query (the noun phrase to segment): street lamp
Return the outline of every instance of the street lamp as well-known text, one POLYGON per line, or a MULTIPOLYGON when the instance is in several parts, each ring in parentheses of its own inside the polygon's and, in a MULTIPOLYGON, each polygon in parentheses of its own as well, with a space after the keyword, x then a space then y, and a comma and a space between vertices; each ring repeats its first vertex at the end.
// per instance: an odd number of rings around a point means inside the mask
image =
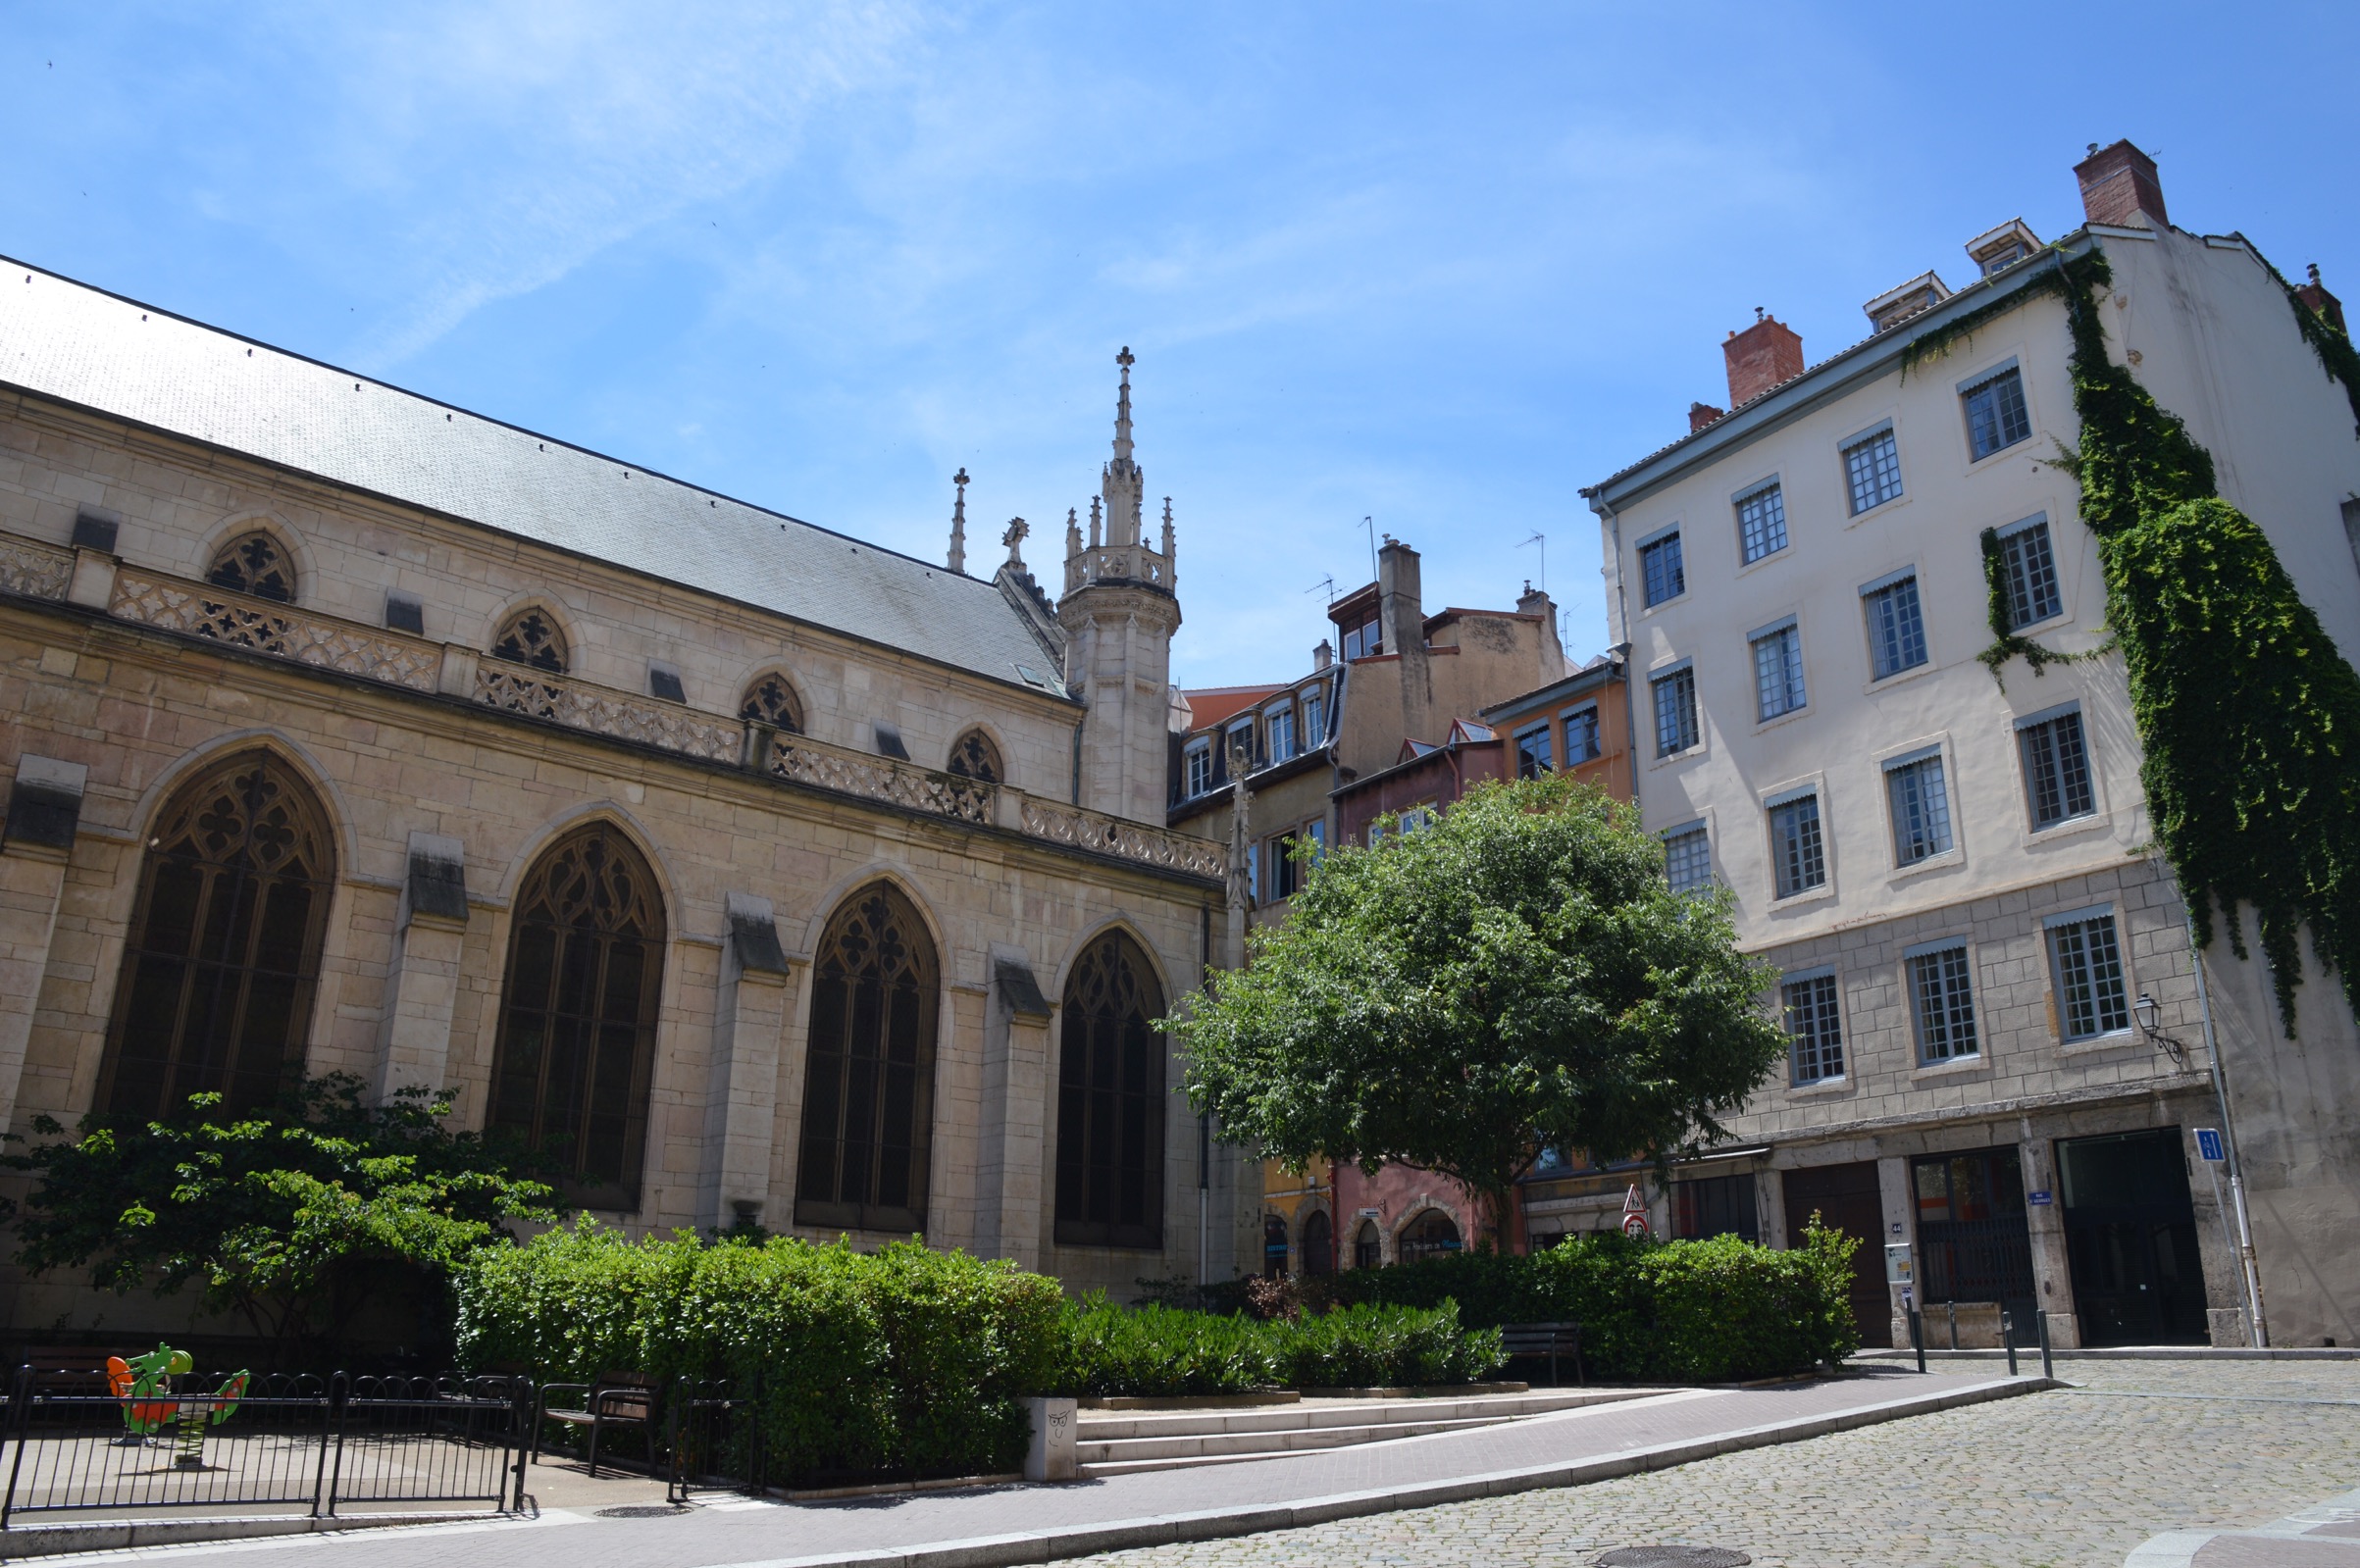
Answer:
POLYGON ((2181 1043, 2159 1030, 2160 1007, 2151 994, 2142 991, 2132 1004, 2132 1012, 2141 1032, 2150 1043, 2167 1052, 2176 1064, 2184 1064, 2186 1047, 2181 1043))

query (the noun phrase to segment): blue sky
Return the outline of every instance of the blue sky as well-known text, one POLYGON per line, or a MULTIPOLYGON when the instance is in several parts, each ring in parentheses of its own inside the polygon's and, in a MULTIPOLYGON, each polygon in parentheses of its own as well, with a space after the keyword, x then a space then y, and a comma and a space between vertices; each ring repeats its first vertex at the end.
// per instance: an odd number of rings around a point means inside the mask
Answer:
POLYGON ((1174 671, 1191 685, 1289 676, 1323 632, 1323 580, 1349 589, 1370 574, 1363 516, 1424 551, 1427 603, 1507 604, 1543 564, 1577 657, 1603 643, 1596 528, 1575 490, 1682 432, 1690 399, 1724 400, 1719 340, 1762 304, 1798 329, 1814 360, 1864 335, 1861 301, 1931 266, 1962 282, 1965 238, 2020 214, 2047 238, 2079 221, 2071 166, 2086 143, 2128 135, 2158 154, 2174 218, 2186 228, 2246 232, 2290 275, 2310 261, 2360 303, 2354 6, 1989 5, 1952 7, 1538 4, 1059 6, 449 4, 95 6, 0 0, 0 252, 903 550, 940 557, 954 470, 964 465, 987 562, 1006 517, 1031 518, 1041 566, 1107 455, 1116 348, 1135 348, 1140 452, 1152 495, 1175 498, 1184 613, 1174 671))

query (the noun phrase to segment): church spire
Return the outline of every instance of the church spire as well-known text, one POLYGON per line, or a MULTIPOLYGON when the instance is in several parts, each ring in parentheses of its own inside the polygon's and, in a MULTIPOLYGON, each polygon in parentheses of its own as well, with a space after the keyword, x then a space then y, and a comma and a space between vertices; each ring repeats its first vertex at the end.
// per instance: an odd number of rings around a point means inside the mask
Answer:
POLYGON ((963 575, 965 564, 965 534, 964 490, 970 481, 962 465, 953 480, 956 491, 947 564, 949 570, 963 575))
POLYGON ((1141 544, 1144 478, 1134 458, 1129 374, 1135 358, 1126 344, 1116 358, 1120 373, 1112 460, 1103 470, 1102 492, 1105 510, 1106 544, 1119 546, 1141 544))
POLYGON ((1121 367, 1113 449, 1115 461, 1119 464, 1130 464, 1134 454, 1130 400, 1129 370, 1136 360, 1126 344, 1118 354, 1116 363, 1121 367))

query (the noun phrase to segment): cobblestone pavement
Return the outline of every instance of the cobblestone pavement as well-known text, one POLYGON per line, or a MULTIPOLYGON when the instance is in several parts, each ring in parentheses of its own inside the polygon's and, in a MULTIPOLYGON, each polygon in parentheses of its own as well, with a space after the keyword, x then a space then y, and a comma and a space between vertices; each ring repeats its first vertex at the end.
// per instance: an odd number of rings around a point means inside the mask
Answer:
POLYGON ((1491 1564, 1584 1568, 1614 1546, 1672 1543, 1736 1547, 1764 1568, 1849 1568, 1864 1565, 2100 1565, 2117 1568, 2137 1544, 2167 1530, 2257 1526, 2360 1485, 2360 1362, 2063 1361, 2057 1374, 2074 1388, 1712 1459, 1643 1476, 1228 1540, 1087 1558, 1093 1568, 1491 1568, 1491 1564))

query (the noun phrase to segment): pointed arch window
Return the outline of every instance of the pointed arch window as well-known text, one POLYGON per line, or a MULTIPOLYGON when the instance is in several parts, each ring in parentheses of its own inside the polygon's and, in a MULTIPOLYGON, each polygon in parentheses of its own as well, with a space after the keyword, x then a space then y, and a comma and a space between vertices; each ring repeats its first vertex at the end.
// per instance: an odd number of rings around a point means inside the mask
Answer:
POLYGON ((793 733, 801 733, 803 729, 801 708, 793 688, 784 676, 774 672, 762 676, 748 688, 741 706, 741 717, 793 733))
POLYGON ((217 587, 282 603, 293 603, 295 596, 295 573, 283 547, 267 531, 256 531, 230 541, 217 552, 207 572, 206 581, 217 587))
POLYGON ((564 674, 569 666, 569 650, 562 631, 553 617, 540 607, 528 607, 512 615, 501 627, 489 649, 494 657, 551 673, 564 674))
POLYGON ((569 1199, 594 1207, 632 1210, 639 1204, 667 925, 652 868, 627 835, 599 822, 572 832, 547 848, 527 875, 514 903, 488 1124, 552 1156, 565 1177, 569 1199))
POLYGON ((1166 1043, 1153 1022, 1164 1012, 1164 997, 1144 953, 1127 935, 1113 931, 1092 941, 1067 982, 1061 1019, 1054 1240, 1059 1244, 1159 1249, 1162 1245, 1164 1119, 1166 1112, 1166 1043))
POLYGON ((934 945, 909 900, 890 884, 878 883, 853 895, 828 925, 815 969, 795 1216, 796 1225, 900 1233, 921 1233, 926 1225, 939 966, 934 945))
POLYGON ((999 750, 987 734, 981 730, 970 730, 958 738, 951 749, 947 768, 949 774, 995 784, 1002 783, 1005 777, 999 750))
POLYGON ((300 1077, 335 867, 328 817, 313 792, 283 760, 259 749, 239 754, 206 769, 173 792, 161 811, 146 850, 113 1012, 97 1104, 110 1113, 143 1118, 177 1113, 193 1092, 220 1091, 231 1111, 265 1106, 300 1077))

